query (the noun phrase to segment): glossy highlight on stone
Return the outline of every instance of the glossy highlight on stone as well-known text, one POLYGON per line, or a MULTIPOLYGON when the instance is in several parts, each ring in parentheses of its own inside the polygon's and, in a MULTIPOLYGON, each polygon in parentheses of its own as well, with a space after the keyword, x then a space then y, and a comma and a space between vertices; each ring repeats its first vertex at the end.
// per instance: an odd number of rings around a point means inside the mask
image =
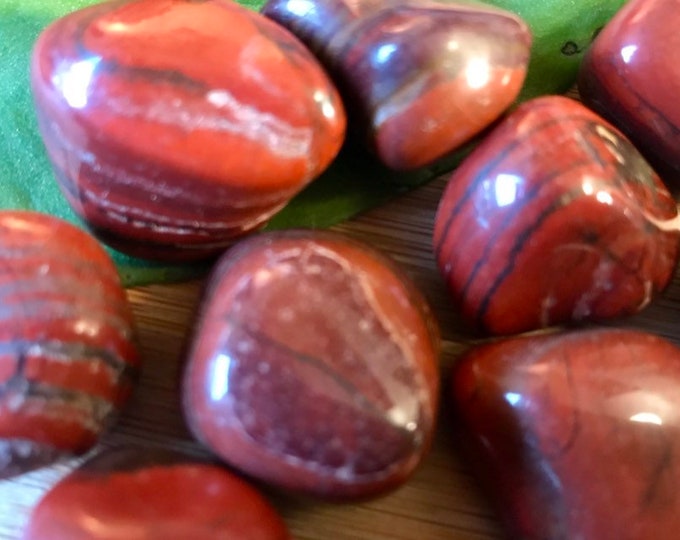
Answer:
POLYGON ((291 540, 282 520, 264 498, 246 482, 219 466, 201 462, 181 454, 146 448, 118 448, 103 452, 63 479, 43 497, 33 511, 23 536, 25 540, 291 540))
POLYGON ((453 393, 460 434, 507 527, 508 537, 529 540, 643 540, 675 540, 680 529, 680 416, 680 348, 663 339, 637 331, 600 329, 577 333, 505 340, 474 349, 457 364, 453 374, 453 393))
POLYGON ((672 279, 678 258, 680 235, 677 225, 677 206, 670 193, 628 140, 613 127, 573 99, 555 96, 530 101, 520 107, 490 134, 451 176, 435 217, 434 248, 440 270, 467 319, 476 327, 493 334, 510 334, 565 323, 607 319, 637 312, 648 304, 672 279))
POLYGON ((680 0, 630 0, 602 31, 584 58, 579 77, 579 92, 584 102, 609 120, 630 138, 655 168, 666 182, 680 185, 680 101, 677 96, 680 85, 680 66, 677 60, 677 52, 680 48, 680 0))
POLYGON ((438 396, 438 329, 426 303, 414 286, 387 258, 362 243, 328 232, 299 230, 265 234, 247 239, 223 255, 210 280, 188 360, 183 387, 184 411, 193 433, 222 459, 244 472, 279 487, 333 499, 346 499, 376 495, 401 484, 414 470, 429 447, 433 432, 438 396))
POLYGON ((400 0, 387 2, 335 0, 269 0, 262 12, 291 30, 315 52, 335 79, 352 114, 352 118, 365 134, 369 145, 387 166, 400 170, 413 169, 430 164, 461 146, 499 117, 518 95, 526 74, 531 38, 527 25, 514 14, 480 4, 400 0))
POLYGON ((40 129, 62 191, 79 216, 105 241, 125 252, 144 257, 182 260, 199 258, 220 252, 236 237, 261 226, 331 162, 344 141, 345 112, 336 91, 314 57, 295 37, 268 19, 228 0, 134 0, 104 3, 80 10, 55 22, 42 33, 32 55, 32 84, 40 129))
POLYGON ((83 453, 90 449, 112 421, 130 393, 138 365, 138 359, 134 344, 132 315, 113 263, 96 240, 72 225, 53 217, 32 212, 2 211, 0 215, 0 296, 2 303, 0 322, 0 478, 6 478, 47 464, 65 456, 83 453))

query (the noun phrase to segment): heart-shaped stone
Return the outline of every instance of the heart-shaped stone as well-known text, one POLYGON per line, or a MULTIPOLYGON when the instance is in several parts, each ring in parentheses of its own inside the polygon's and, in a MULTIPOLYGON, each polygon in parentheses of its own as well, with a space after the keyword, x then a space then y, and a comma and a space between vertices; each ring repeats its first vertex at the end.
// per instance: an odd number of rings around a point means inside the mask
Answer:
POLYGON ((680 348, 655 336, 635 331, 601 329, 577 333, 505 340, 474 349, 455 366, 453 376, 453 396, 460 435, 480 476, 497 505, 511 538, 530 540, 642 540, 676 540, 680 525, 680 348))
POLYGON ((438 333, 432 315, 414 285, 383 256, 367 246, 334 234, 311 231, 291 231, 254 236, 228 251, 215 269, 206 293, 184 379, 184 409, 193 433, 225 461, 250 475, 283 488, 331 498, 349 498, 375 495, 401 484, 413 472, 431 443, 438 399, 438 333))
POLYGON ((15 475, 48 463, 66 455, 83 453, 92 447, 102 432, 112 421, 130 393, 138 362, 133 340, 132 316, 115 267, 106 253, 95 239, 74 226, 50 216, 30 212, 4 211, 0 213, 0 293, 2 308, 0 318, 0 478, 15 475))
POLYGON ((289 540, 290 536, 282 520, 261 495, 244 481, 219 466, 201 462, 181 454, 151 449, 118 448, 101 453, 62 480, 44 496, 33 511, 23 536, 24 540, 201 540, 289 540))
POLYGON ((584 58, 579 77, 579 91, 584 102, 620 128, 635 144, 667 182, 680 186, 680 101, 677 96, 680 85, 680 65, 677 60, 677 52, 680 48, 680 0, 630 0, 601 32, 584 58))
POLYGON ((345 118, 338 94, 316 60, 297 39, 268 19, 228 0, 134 0, 99 4, 61 18, 42 33, 33 53, 32 84, 41 132, 61 187, 74 209, 101 238, 122 250, 139 256, 178 259, 198 258, 221 251, 235 237, 259 227, 331 162, 343 142, 345 118))
POLYGON ((677 262, 680 238, 676 204, 667 189, 629 141, 614 128, 575 100, 555 96, 529 101, 515 111, 483 141, 451 176, 437 212, 434 233, 434 247, 439 267, 455 299, 472 324, 491 333, 510 334, 567 322, 605 319, 637 312, 671 281, 677 262))
POLYGON ((455 150, 494 121, 516 99, 526 75, 531 39, 530 33, 525 23, 515 15, 482 4, 401 0, 385 2, 370 0, 269 0, 262 12, 290 29, 316 52, 335 79, 352 114, 352 120, 367 137, 369 145, 387 166, 397 169, 411 169, 427 165, 455 150))

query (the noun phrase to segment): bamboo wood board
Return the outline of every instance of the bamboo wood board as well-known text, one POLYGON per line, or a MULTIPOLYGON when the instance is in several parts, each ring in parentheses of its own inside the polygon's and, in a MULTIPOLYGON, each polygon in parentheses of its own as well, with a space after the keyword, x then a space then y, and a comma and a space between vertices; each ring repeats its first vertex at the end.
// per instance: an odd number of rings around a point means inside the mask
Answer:
MULTIPOLYGON (((438 433, 433 449, 409 483, 385 497, 360 504, 335 505, 299 499, 269 490, 264 491, 283 515, 295 538, 302 540, 488 540, 502 538, 502 533, 493 511, 476 484, 458 450, 446 401, 450 368, 458 355, 474 342, 449 302, 444 285, 436 269, 430 247, 433 218, 446 178, 440 179, 340 226, 338 230, 382 249, 394 258, 412 277, 428 298, 440 322, 444 343, 441 363, 443 394, 438 433)), ((179 402, 178 385, 182 370, 182 355, 201 292, 201 281, 182 284, 144 287, 129 291, 139 330, 144 366, 137 391, 118 424, 102 441, 103 445, 131 444, 160 446, 198 452, 202 451, 189 435, 182 418, 179 402)), ((7 481, 0 481, 0 539, 17 540, 32 507, 46 490, 79 462, 71 460, 7 481)), ((676 274, 673 284, 663 297, 640 316, 617 323, 651 330, 680 344, 680 274, 676 274)))

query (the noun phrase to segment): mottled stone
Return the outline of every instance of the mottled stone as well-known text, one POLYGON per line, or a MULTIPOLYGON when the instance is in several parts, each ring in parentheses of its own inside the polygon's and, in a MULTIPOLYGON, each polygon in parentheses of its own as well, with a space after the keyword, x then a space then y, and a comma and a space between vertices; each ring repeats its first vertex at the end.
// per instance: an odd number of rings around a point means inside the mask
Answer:
POLYGON ((556 96, 536 99, 521 106, 487 137, 451 176, 437 212, 434 233, 434 247, 439 267, 455 299, 472 324, 490 333, 510 334, 563 323, 607 319, 640 311, 670 282, 677 262, 680 238, 675 201, 655 173, 620 132, 576 101, 556 96))
POLYGON ((642 332, 604 329, 575 333, 499 341, 473 350, 456 365, 453 376, 453 397, 462 439, 467 445, 479 475, 495 500, 510 537, 528 540, 676 540, 680 526, 680 358, 680 349, 665 340, 642 332))
POLYGON ((288 32, 262 16, 228 0, 187 1, 173 0, 133 0, 98 4, 59 19, 42 33, 33 52, 32 83, 40 128, 60 186, 75 211, 103 239, 119 249, 139 256, 172 259, 195 259, 222 251, 234 238, 259 227, 330 163, 343 142, 345 123, 344 110, 335 89, 311 53, 288 32))
POLYGON ((12 476, 46 464, 66 455, 83 453, 92 447, 102 432, 112 421, 130 393, 138 362, 133 340, 132 316, 116 270, 108 256, 95 239, 73 226, 54 217, 31 212, 3 211, 0 215, 0 399, 0 478, 12 476))
POLYGON ((217 266, 206 293, 201 316, 194 337, 184 381, 184 409, 194 434, 224 460, 250 475, 283 488, 333 498, 363 497, 386 491, 402 483, 412 473, 431 443, 438 398, 438 332, 430 311, 414 285, 383 256, 367 246, 334 234, 311 231, 290 231, 253 237, 228 252, 217 266))
POLYGON ((105 451, 63 479, 43 497, 33 511, 23 536, 24 540, 190 540, 291 540, 284 523, 267 501, 247 483, 219 466, 200 462, 180 454, 157 450, 125 448, 105 451))
POLYGON ((270 0, 263 9, 263 13, 290 29, 314 51, 333 75, 353 115, 352 119, 367 138, 369 145, 387 166, 397 169, 411 169, 427 165, 455 150, 494 121, 516 99, 526 75, 531 39, 530 33, 525 23, 515 15, 482 4, 401 0, 387 2, 335 0, 270 0))
POLYGON ((677 61, 677 52, 680 48, 680 0, 630 0, 602 31, 584 58, 579 78, 579 91, 585 103, 608 119, 631 139, 665 180, 680 186, 680 101, 677 96, 680 85, 680 65, 677 61))

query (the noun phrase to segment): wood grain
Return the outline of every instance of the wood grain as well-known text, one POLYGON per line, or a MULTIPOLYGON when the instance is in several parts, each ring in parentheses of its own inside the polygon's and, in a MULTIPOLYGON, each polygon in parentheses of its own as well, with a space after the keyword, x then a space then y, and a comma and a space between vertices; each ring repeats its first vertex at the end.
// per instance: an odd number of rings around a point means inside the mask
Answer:
MULTIPOLYGON (((458 453, 445 395, 434 448, 414 477, 406 486, 380 499, 355 505, 334 505, 299 499, 263 488, 283 514, 295 537, 301 540, 433 540, 456 539, 485 540, 503 538, 493 512, 458 453)), ((117 425, 103 441, 103 445, 127 444, 158 445, 205 453, 190 437, 182 419, 177 390, 182 368, 183 351, 201 292, 200 281, 174 285, 150 286, 128 291, 137 321, 145 364, 136 394, 117 425)), ((383 249, 407 270, 426 295, 439 319, 445 341, 441 364, 445 390, 451 366, 460 353, 476 341, 462 324, 458 314, 448 301, 448 295, 436 269, 430 246, 433 218, 446 178, 440 179, 340 226, 338 230, 383 249)), ((18 539, 31 508, 43 492, 79 462, 73 459, 0 484, 0 539, 18 539)), ((680 344, 680 275, 676 274, 674 282, 664 297, 640 316, 617 323, 652 330, 680 344)))

